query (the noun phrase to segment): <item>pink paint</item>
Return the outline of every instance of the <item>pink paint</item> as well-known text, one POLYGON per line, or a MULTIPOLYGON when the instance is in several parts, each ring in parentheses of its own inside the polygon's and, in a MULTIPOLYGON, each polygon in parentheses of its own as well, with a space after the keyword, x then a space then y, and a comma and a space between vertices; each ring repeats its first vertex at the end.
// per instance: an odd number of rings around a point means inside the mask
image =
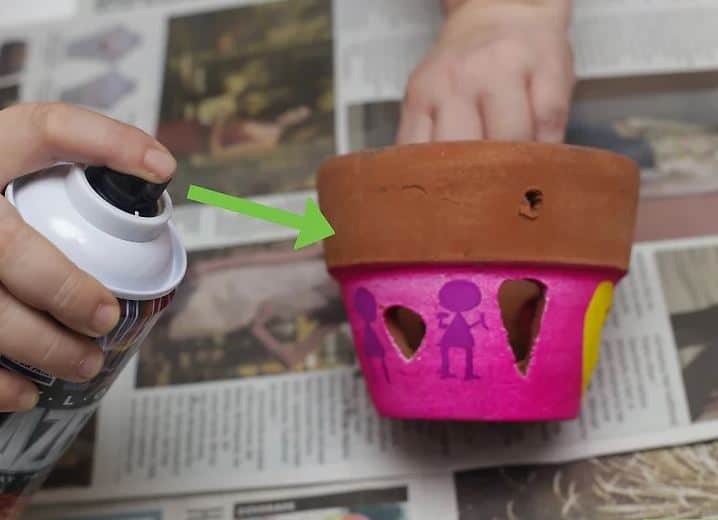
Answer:
POLYGON ((606 280, 617 282, 622 273, 606 269, 487 265, 468 267, 411 267, 364 269, 340 269, 333 272, 341 284, 358 354, 372 400, 381 415, 398 418, 505 421, 561 420, 575 418, 579 412, 582 392, 582 361, 584 317, 590 300, 599 283, 606 280), (543 316, 525 375, 518 369, 502 320, 498 299, 499 288, 505 280, 534 280, 546 286, 543 316), (405 358, 386 328, 384 313, 393 306, 403 306, 419 314, 426 324, 426 334, 416 353, 409 359, 405 358), (467 355, 473 363, 473 372, 467 369, 467 355), (447 379, 447 372, 456 377, 447 379))

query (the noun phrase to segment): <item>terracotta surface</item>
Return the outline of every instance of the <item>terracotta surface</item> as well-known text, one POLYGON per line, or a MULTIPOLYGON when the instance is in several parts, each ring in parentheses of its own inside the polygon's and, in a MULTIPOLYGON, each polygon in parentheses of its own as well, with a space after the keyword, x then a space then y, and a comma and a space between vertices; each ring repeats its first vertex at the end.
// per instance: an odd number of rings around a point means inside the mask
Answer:
POLYGON ((319 170, 318 184, 320 206, 337 233, 324 243, 329 268, 373 264, 425 264, 475 262, 520 262, 597 266, 626 271, 634 232, 639 179, 637 167, 629 160, 607 152, 567 146, 524 143, 465 142, 413 145, 347 155, 330 159, 319 170), (542 193, 542 203, 534 211, 524 195, 533 189, 542 193))

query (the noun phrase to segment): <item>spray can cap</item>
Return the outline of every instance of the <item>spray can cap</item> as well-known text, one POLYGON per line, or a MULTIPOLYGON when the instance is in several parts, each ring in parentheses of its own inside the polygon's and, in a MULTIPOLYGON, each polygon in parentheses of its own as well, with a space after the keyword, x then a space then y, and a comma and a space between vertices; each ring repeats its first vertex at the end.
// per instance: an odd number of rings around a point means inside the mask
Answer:
POLYGON ((100 196, 112 205, 125 212, 143 217, 156 217, 159 213, 159 201, 169 182, 158 184, 149 182, 130 175, 118 172, 105 166, 91 166, 86 168, 85 173, 89 183, 100 196))

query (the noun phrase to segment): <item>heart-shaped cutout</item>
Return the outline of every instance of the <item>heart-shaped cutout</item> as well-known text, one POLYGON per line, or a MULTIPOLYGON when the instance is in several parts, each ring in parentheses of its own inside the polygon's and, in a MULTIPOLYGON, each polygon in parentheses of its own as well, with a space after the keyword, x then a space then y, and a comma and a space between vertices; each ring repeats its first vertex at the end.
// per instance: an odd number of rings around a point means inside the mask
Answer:
POLYGON ((546 285, 534 280, 508 280, 502 283, 499 292, 499 303, 504 327, 513 352, 516 365, 520 372, 525 375, 529 364, 534 343, 539 332, 545 304, 546 285))
POLYGON ((416 353, 424 338, 426 331, 426 325, 421 316, 409 308, 402 306, 392 306, 385 311, 384 317, 386 328, 405 359, 410 360, 416 353))

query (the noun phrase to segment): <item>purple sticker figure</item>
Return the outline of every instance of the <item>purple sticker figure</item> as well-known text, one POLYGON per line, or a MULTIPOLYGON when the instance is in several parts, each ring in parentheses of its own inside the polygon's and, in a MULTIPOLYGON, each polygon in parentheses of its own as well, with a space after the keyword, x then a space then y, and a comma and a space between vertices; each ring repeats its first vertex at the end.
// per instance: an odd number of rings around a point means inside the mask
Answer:
POLYGON ((377 319, 377 305, 374 297, 367 289, 360 288, 356 291, 354 301, 355 307, 358 313, 363 319, 365 323, 363 334, 363 342, 364 352, 367 358, 367 364, 372 371, 373 376, 375 373, 373 359, 380 359, 385 379, 389 383, 391 383, 385 359, 385 350, 372 326, 377 319))
POLYGON ((450 371, 449 352, 451 348, 460 348, 465 350, 465 380, 472 380, 480 378, 474 373, 473 362, 473 357, 475 342, 471 329, 479 325, 488 330, 483 313, 480 313, 478 321, 472 324, 468 323, 462 314, 479 306, 482 300, 481 292, 473 282, 465 280, 455 280, 446 283, 439 292, 439 301, 442 307, 455 314, 449 323, 445 321, 452 314, 444 312, 438 313, 439 327, 446 330, 439 343, 442 356, 442 363, 440 375, 442 379, 455 377, 450 371))

